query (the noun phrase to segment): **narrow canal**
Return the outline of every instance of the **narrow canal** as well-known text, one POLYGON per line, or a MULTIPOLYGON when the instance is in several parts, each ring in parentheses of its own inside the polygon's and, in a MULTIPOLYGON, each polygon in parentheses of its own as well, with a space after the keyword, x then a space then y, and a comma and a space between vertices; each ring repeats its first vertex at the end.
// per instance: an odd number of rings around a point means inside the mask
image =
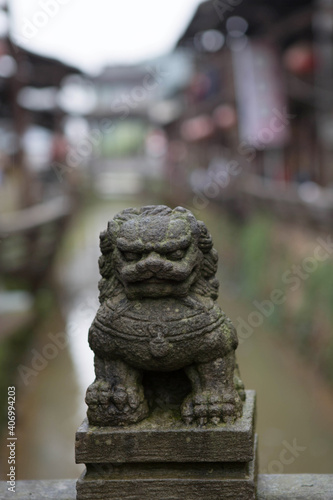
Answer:
MULTIPOLYGON (((49 316, 42 326, 31 348, 40 353, 50 343, 57 346, 53 356, 41 369, 38 375, 29 378, 19 401, 19 449, 18 478, 25 479, 77 478, 83 467, 74 464, 74 446, 75 432, 85 415, 84 393, 87 387, 93 380, 93 356, 87 344, 87 332, 98 306, 98 280, 99 234, 114 214, 126 207, 154 203, 154 199, 137 199, 108 202, 99 202, 84 210, 74 223, 64 249, 58 274, 62 292, 58 307, 49 316)), ((277 336, 267 329, 264 323, 252 336, 241 344, 238 350, 238 358, 245 387, 257 390, 258 402, 259 466, 262 473, 333 473, 333 395, 310 367, 288 346, 277 340, 277 336)), ((225 290, 221 282, 220 304, 232 319, 250 313, 247 305, 225 290)), ((223 255, 223 244, 216 219, 214 227, 210 226, 219 255, 223 255)), ((212 214, 208 209, 200 214, 203 220, 212 219, 212 214)), ((25 360, 29 365, 29 354, 25 360)))

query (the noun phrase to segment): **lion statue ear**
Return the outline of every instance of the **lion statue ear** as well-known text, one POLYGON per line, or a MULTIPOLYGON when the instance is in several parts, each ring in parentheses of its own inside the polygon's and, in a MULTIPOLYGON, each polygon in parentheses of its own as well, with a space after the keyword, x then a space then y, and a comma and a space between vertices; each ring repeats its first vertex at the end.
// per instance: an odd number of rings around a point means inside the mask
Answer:
POLYGON ((218 256, 217 252, 213 247, 212 237, 203 221, 197 221, 200 233, 198 244, 199 249, 201 250, 204 256, 201 269, 202 278, 195 287, 198 294, 209 296, 215 301, 218 297, 218 293, 219 283, 215 275, 218 267, 218 256))
POLYGON ((109 221, 107 230, 100 233, 100 245, 101 255, 98 261, 101 278, 98 284, 99 292, 100 290, 99 299, 100 303, 102 303, 108 298, 114 294, 118 286, 118 281, 115 277, 114 273, 113 256, 115 245, 116 233, 119 227, 115 221, 109 221))
POLYGON ((200 249, 204 254, 209 252, 213 247, 212 237, 211 236, 206 226, 203 221, 197 221, 200 230, 200 234, 199 238, 198 245, 200 249))

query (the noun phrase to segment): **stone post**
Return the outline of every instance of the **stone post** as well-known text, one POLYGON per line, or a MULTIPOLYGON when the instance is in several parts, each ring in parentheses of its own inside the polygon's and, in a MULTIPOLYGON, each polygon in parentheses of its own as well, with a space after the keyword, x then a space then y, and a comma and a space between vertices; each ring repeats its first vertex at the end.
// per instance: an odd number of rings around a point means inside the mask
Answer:
POLYGON ((76 462, 86 464, 86 470, 77 483, 77 499, 150 500, 248 500, 256 498, 256 473, 255 392, 244 390, 235 358, 237 334, 230 320, 217 304, 218 282, 215 276, 218 258, 205 223, 196 220, 191 212, 181 207, 172 210, 165 206, 147 206, 139 209, 127 209, 115 216, 100 237, 101 256, 99 262, 102 279, 99 284, 101 304, 89 332, 89 344, 95 354, 95 380, 87 390, 86 401, 88 407, 87 418, 76 433, 76 462))

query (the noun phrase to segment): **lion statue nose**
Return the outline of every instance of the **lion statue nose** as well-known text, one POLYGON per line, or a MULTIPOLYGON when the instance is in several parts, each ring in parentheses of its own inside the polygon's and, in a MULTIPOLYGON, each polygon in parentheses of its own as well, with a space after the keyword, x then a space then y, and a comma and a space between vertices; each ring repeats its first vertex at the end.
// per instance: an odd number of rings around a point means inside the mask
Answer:
POLYGON ((149 269, 150 271, 157 272, 163 268, 164 267, 164 263, 163 262, 160 258, 158 254, 151 253, 147 258, 142 260, 137 264, 137 269, 142 270, 149 269))

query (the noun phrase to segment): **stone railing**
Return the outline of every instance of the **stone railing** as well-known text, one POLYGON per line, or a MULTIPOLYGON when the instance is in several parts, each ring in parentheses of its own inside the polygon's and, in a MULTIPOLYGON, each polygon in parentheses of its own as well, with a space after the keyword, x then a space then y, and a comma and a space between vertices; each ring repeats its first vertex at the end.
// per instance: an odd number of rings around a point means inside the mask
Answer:
MULTIPOLYGON (((287 474, 283 475, 259 475, 258 478, 257 500, 333 500, 333 475, 318 475, 306 474, 292 475, 287 474)), ((4 482, 0 482, 0 498, 3 500, 11 500, 14 498, 17 500, 76 500, 76 480, 50 480, 48 481, 17 481, 15 494, 7 491, 7 484, 4 482)), ((228 500, 239 500, 236 498, 229 497, 228 500)), ((226 500, 221 496, 219 500, 226 500)), ((155 499, 162 500, 162 497, 155 499)), ((143 500, 138 497, 137 500, 143 500)))

